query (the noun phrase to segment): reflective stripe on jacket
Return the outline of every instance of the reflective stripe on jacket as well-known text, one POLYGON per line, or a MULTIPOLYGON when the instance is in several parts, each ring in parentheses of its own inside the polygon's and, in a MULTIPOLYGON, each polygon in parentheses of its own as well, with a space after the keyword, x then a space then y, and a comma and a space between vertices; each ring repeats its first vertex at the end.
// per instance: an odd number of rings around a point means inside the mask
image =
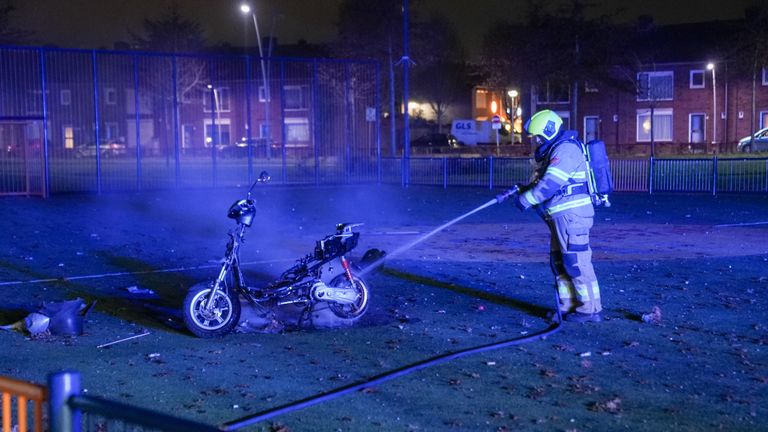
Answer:
POLYGON ((575 141, 576 131, 565 131, 557 142, 553 143, 552 147, 547 156, 537 171, 536 180, 523 192, 521 202, 525 207, 538 206, 547 215, 572 214, 588 217, 595 216, 591 198, 586 187, 581 187, 587 182, 587 165, 580 145, 575 141))

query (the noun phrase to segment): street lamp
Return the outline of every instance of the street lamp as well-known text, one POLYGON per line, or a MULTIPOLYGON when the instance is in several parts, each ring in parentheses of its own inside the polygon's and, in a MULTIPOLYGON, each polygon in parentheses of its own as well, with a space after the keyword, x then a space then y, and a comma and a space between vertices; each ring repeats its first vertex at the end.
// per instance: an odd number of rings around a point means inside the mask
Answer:
MULTIPOLYGON (((267 157, 270 157, 270 144, 271 130, 269 122, 269 112, 270 94, 264 57, 258 23, 255 12, 248 3, 242 3, 239 10, 245 15, 251 14, 256 34, 257 42, 259 53, 264 90, 265 106, 265 118, 266 146, 267 157)), ((270 48, 272 44, 270 39, 270 48)))
POLYGON ((711 62, 707 64, 707 70, 711 70, 712 74, 712 82, 713 104, 713 135, 712 140, 713 148, 717 141, 717 130, 716 126, 718 121, 717 117, 716 90, 716 83, 715 64, 711 62))
MULTIPOLYGON (((220 102, 218 92, 216 88, 212 84, 208 84, 206 87, 213 92, 214 100, 214 106, 215 116, 213 120, 213 125, 211 133, 211 137, 216 136, 215 143, 221 145, 222 143, 220 142, 221 134, 219 130, 221 126, 221 115, 220 102)), ((209 142, 211 141, 205 140, 209 142)))

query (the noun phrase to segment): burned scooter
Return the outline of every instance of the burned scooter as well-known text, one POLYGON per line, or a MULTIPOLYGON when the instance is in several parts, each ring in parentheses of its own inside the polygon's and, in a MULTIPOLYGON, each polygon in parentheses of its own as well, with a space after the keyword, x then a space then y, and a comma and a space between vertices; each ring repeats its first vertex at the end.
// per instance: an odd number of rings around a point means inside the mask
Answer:
POLYGON ((229 240, 219 273, 215 280, 198 284, 192 287, 184 300, 184 321, 188 329, 197 336, 205 338, 220 337, 232 331, 238 324, 241 312, 240 295, 257 309, 271 313, 281 306, 291 305, 302 307, 302 316, 310 316, 313 310, 320 305, 326 306, 329 311, 342 322, 351 323, 363 316, 367 310, 369 299, 369 290, 365 281, 356 274, 356 270, 346 256, 358 243, 359 233, 352 230, 362 224, 337 224, 335 233, 317 241, 313 252, 298 260, 294 266, 288 269, 276 280, 263 287, 252 287, 247 284, 241 269, 239 250, 243 242, 246 229, 252 225, 256 211, 255 201, 251 197, 253 188, 268 181, 270 176, 264 171, 248 191, 246 198, 237 201, 229 208, 228 217, 236 221, 237 226, 229 232, 229 240))

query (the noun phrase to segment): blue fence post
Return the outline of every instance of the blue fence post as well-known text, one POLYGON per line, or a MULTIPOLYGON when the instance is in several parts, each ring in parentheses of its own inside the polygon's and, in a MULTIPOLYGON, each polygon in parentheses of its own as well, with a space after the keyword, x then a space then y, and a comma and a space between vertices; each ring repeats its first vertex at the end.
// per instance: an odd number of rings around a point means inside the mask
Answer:
POLYGON ((180 125, 179 111, 178 88, 178 83, 177 56, 173 54, 172 61, 172 75, 173 107, 173 112, 172 116, 173 120, 174 142, 175 170, 175 184, 177 188, 180 186, 180 163, 179 159, 180 153, 179 145, 180 125))
POLYGON ((94 111, 94 135, 95 143, 97 192, 101 193, 102 191, 100 145, 100 119, 98 83, 98 67, 96 50, 92 50, 92 79, 94 111))
POLYGON ((443 161, 443 185, 444 189, 447 189, 448 183, 448 158, 444 156, 443 161))
POLYGON ((315 185, 318 186, 320 182, 320 164, 319 149, 318 145, 320 141, 320 121, 319 123, 320 108, 321 104, 319 100, 318 73, 318 64, 317 59, 314 59, 312 65, 312 102, 312 135, 313 153, 315 169, 314 170, 314 177, 315 185))
POLYGON ((654 157, 650 155, 649 159, 648 178, 648 188, 649 194, 653 194, 653 175, 654 157))
POLYGON ((493 156, 489 154, 489 189, 492 190, 493 188, 494 181, 493 174, 493 168, 494 170, 493 163, 493 156))
MULTIPOLYGON (((282 150, 281 154, 282 174, 284 184, 288 183, 287 174, 287 152, 286 141, 287 141, 285 117, 285 62, 283 59, 280 63, 280 117, 282 141, 282 150)), ((266 110, 270 110, 268 106, 266 110)), ((267 101, 271 104, 270 100, 267 101)), ((267 93, 271 95, 271 92, 267 93)), ((268 121, 268 127, 270 128, 268 121)), ((270 95, 267 99, 271 97, 270 95)))
POLYGON ((70 408, 68 401, 71 396, 79 395, 81 391, 81 377, 79 372, 68 370, 50 374, 48 378, 49 398, 49 418, 50 430, 53 432, 80 432, 81 428, 81 411, 70 408))
POLYGON ((376 87, 375 96, 376 118, 375 128, 377 171, 377 184, 381 186, 382 180, 382 170, 381 125, 381 115, 379 114, 381 106, 381 66, 378 60, 375 64, 376 74, 376 87))
POLYGON ((252 91, 251 82, 251 65, 249 55, 244 55, 245 67, 245 82, 246 104, 246 121, 245 121, 247 149, 248 179, 248 184, 253 184, 254 181, 253 176, 253 149, 252 116, 251 95, 252 91))
POLYGON ((344 127, 345 131, 344 136, 344 167, 345 175, 344 180, 345 184, 351 184, 350 177, 351 163, 350 150, 351 140, 350 135, 353 127, 350 110, 350 102, 354 104, 354 97, 350 98, 350 85, 349 66, 346 62, 344 65, 344 127))
POLYGON ((136 148, 136 163, 137 161, 136 170, 136 182, 137 190, 141 190, 142 180, 141 175, 142 171, 141 162, 141 150, 140 119, 140 107, 139 84, 138 58, 137 54, 133 54, 133 70, 134 92, 134 103, 136 131, 135 130, 136 148))
POLYGON ((41 85, 41 104, 43 120, 43 146, 43 177, 43 196, 47 198, 50 194, 50 177, 49 144, 48 114, 47 103, 47 84, 46 71, 45 52, 43 48, 39 48, 40 73, 41 85))
POLYGON ((717 184, 718 172, 718 159, 716 153, 713 157, 713 171, 712 188, 712 192, 713 196, 716 195, 717 184))

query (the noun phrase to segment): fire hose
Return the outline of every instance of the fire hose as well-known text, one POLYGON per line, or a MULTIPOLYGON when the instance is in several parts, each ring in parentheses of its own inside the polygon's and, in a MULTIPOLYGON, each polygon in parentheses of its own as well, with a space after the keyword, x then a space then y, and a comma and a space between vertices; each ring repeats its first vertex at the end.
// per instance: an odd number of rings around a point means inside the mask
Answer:
MULTIPOLYGON (((555 289, 555 319, 547 328, 527 335, 489 344, 481 345, 439 355, 374 376, 365 380, 262 411, 246 417, 228 422, 220 426, 221 430, 232 431, 281 415, 322 403, 339 397, 349 393, 372 387, 405 375, 463 357, 522 344, 545 338, 557 332, 561 328, 562 316, 559 306, 559 295, 555 289)), ((475 209, 460 216, 438 227, 421 237, 387 255, 379 260, 389 259, 400 254, 437 233, 465 218, 490 206, 501 202, 518 192, 516 186, 475 209)), ((376 262, 363 270, 363 275, 377 267, 376 262)))

